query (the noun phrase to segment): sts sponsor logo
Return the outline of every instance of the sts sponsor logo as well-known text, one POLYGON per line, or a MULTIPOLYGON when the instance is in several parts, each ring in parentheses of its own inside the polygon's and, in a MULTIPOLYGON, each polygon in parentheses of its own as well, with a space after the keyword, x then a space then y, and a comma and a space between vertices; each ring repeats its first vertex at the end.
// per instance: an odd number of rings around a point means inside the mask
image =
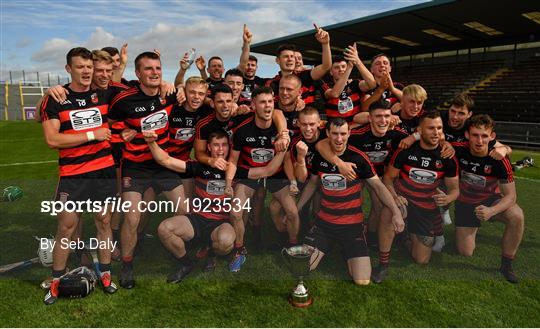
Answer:
POLYGON ((211 195, 223 195, 224 193, 225 188, 226 184, 224 180, 209 180, 207 183, 206 188, 206 192, 211 195))
POLYGON ((409 172, 409 178, 415 182, 420 184, 424 184, 427 185, 435 183, 437 176, 435 172, 428 170, 416 168, 412 168, 409 172))
POLYGON ((77 131, 82 130, 99 127, 101 126, 103 122, 101 114, 99 108, 93 107, 95 108, 89 108, 87 109, 70 111, 69 114, 73 129, 77 131))
POLYGON ((166 127, 168 123, 168 116, 166 110, 160 110, 141 119, 141 131, 147 131, 160 129, 166 127))
POLYGON ((181 128, 179 129, 178 129, 175 135, 175 139, 178 140, 187 141, 191 139, 194 135, 194 128, 181 128))
POLYGON ((345 177, 339 174, 323 174, 321 178, 321 182, 323 187, 327 190, 339 191, 344 190, 347 188, 346 180, 345 177))
POLYGON ((258 163, 262 163, 260 164, 266 163, 272 160, 274 156, 274 150, 272 149, 256 148, 251 151, 251 157, 253 161, 253 162, 258 163))

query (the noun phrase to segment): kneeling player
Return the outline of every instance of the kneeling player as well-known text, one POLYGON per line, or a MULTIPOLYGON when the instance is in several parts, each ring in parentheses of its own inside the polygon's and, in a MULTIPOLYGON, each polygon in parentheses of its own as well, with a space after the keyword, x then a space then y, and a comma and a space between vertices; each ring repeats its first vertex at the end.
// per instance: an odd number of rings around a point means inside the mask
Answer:
MULTIPOLYGON (((180 282, 193 268, 192 261, 188 258, 185 243, 198 241, 212 246, 212 252, 221 255, 226 255, 232 250, 236 236, 234 229, 229 222, 228 208, 240 206, 224 194, 225 182, 225 171, 192 161, 187 162, 170 157, 155 141, 158 136, 153 132, 146 132, 145 138, 156 161, 167 168, 180 172, 187 172, 195 177, 195 198, 198 202, 193 202, 192 213, 187 215, 174 216, 163 221, 158 228, 158 234, 166 249, 170 251, 177 260, 178 268, 168 276, 167 281, 171 283, 180 282), (202 207, 197 207, 196 204, 207 204, 211 206, 206 210, 202 207)), ((210 134, 207 143, 207 150, 212 159, 226 159, 229 152, 229 141, 227 133, 221 129, 210 134)), ((285 152, 281 152, 268 166, 261 168, 251 168, 249 173, 251 179, 261 178, 277 170, 283 159, 285 152)), ((211 271, 215 266, 215 258, 211 257, 206 269, 211 271)))
MULTIPOLYGON (((407 230, 410 236, 411 243, 411 253, 415 262, 419 264, 426 264, 430 261, 435 235, 435 223, 439 221, 441 215, 438 207, 446 206, 457 198, 459 193, 457 165, 455 157, 448 159, 442 157, 440 144, 443 125, 439 113, 435 111, 421 116, 418 128, 420 140, 407 149, 398 149, 394 154, 384 174, 384 183, 388 188, 407 219, 407 230), (448 195, 438 188, 442 183, 443 178, 448 191, 448 195)), ((373 280, 376 284, 382 282, 387 272, 390 251, 395 233, 389 222, 389 217, 383 209, 379 231, 379 267, 374 271, 373 280)))
POLYGON ((475 238, 482 221, 489 221, 496 220, 504 223, 505 227, 502 242, 502 257, 500 271, 509 282, 517 284, 518 280, 512 269, 512 262, 521 241, 524 229, 524 215, 522 210, 516 203, 516 189, 512 171, 512 167, 508 159, 496 160, 489 156, 488 144, 495 139, 494 122, 488 115, 476 115, 470 119, 469 126, 465 134, 469 141, 456 146, 456 155, 461 169, 460 184, 460 195, 456 203, 456 244, 459 254, 472 257, 475 247, 475 238))
POLYGON ((305 189, 312 192, 316 189, 317 185, 320 179, 321 205, 314 225, 305 238, 307 244, 319 250, 312 255, 312 270, 316 268, 322 257, 330 251, 332 243, 336 242, 341 245, 345 256, 350 274, 356 284, 363 285, 370 284, 371 266, 363 227, 362 196, 362 190, 364 179, 380 199, 384 206, 390 209, 397 231, 402 231, 404 227, 403 219, 399 210, 391 195, 378 177, 366 154, 346 143, 350 135, 347 122, 342 118, 333 118, 327 127, 327 132, 331 151, 343 161, 351 162, 356 165, 355 171, 357 178, 353 180, 349 180, 339 173, 338 169, 316 153, 312 162, 312 175, 305 189))

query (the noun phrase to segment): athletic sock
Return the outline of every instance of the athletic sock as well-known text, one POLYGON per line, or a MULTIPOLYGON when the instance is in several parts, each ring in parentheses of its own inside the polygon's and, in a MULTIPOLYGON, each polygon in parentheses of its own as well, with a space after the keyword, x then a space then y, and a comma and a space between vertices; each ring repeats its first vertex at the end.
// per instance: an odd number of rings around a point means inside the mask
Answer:
POLYGON ((179 265, 182 266, 191 266, 192 264, 192 262, 187 253, 185 255, 181 257, 176 259, 179 265))
POLYGON ((133 266, 133 256, 126 256, 122 257, 122 262, 124 267, 128 268, 132 268, 133 266))
POLYGON ((108 272, 110 273, 111 269, 111 264, 109 263, 107 264, 99 263, 99 270, 103 276, 103 273, 108 272))
POLYGON ((66 269, 65 268, 63 269, 58 271, 56 270, 52 270, 52 274, 53 280, 59 280, 61 276, 62 276, 66 273, 66 269))
POLYGON ((253 240, 256 241, 261 241, 261 225, 252 225, 253 235, 253 240))
POLYGON ((506 254, 503 253, 501 257, 501 268, 510 269, 512 268, 512 264, 514 257, 514 256, 506 254))
POLYGON ((115 242, 119 241, 120 235, 120 230, 118 229, 113 229, 112 232, 113 238, 113 242, 115 242))
POLYGON ((390 251, 386 252, 379 251, 379 265, 382 266, 388 266, 389 262, 390 255, 390 251))

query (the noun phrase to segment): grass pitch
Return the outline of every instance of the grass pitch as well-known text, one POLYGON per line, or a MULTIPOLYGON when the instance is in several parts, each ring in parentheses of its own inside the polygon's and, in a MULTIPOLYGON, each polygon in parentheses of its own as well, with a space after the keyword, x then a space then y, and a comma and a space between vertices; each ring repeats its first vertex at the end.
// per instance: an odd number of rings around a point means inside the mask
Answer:
MULTIPOLYGON (((286 270, 278 250, 255 251, 248 248, 250 253, 240 273, 231 274, 226 267, 228 258, 221 258, 215 273, 202 273, 203 262, 180 284, 172 285, 164 282, 170 268, 170 258, 156 237, 145 240, 142 253, 135 261, 137 287, 131 290, 120 289, 114 296, 105 295, 99 288, 87 298, 75 300, 61 299, 53 306, 45 306, 42 301, 45 292, 38 287, 39 283, 50 274, 50 269, 37 265, 0 278, 2 327, 284 327, 540 327, 540 204, 538 197, 540 190, 540 167, 532 167, 517 172, 518 202, 525 211, 526 221, 525 233, 514 267, 521 280, 517 285, 508 284, 497 271, 500 260, 500 244, 503 228, 500 223, 485 223, 479 232, 475 255, 471 258, 457 256, 454 251, 453 225, 444 227, 447 244, 442 254, 435 253, 429 266, 414 265, 407 253, 399 249, 392 250, 390 275, 383 284, 357 288, 348 278, 345 263, 337 250, 325 258, 317 270, 307 278, 306 283, 315 299, 314 304, 307 309, 295 309, 287 303, 287 295, 296 281, 286 270)), ((24 190, 24 197, 16 202, 0 203, 0 265, 36 257, 37 242, 32 236, 46 237, 56 231, 56 219, 40 212, 40 201, 52 199, 57 180, 57 151, 48 149, 43 140, 41 126, 34 122, 0 122, 0 187, 18 185, 24 190), (33 164, 15 163, 40 162, 33 164)), ((263 236, 268 247, 276 236, 269 219, 265 223, 263 236)), ((158 224, 168 214, 152 214, 147 232, 154 235, 158 224)), ((85 214, 85 237, 95 232, 91 218, 85 214)), ((512 158, 516 160, 530 153, 516 150, 512 158)), ((115 281, 121 265, 113 263, 115 281)), ((377 265, 377 252, 372 252, 372 265, 377 265)), ((540 154, 533 153, 536 163, 540 165, 540 154)))

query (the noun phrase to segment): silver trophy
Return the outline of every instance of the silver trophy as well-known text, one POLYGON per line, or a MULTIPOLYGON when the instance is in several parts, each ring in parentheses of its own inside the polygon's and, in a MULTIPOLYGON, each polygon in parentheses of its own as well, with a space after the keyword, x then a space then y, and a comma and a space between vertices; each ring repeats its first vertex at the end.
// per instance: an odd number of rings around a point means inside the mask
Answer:
POLYGON ((282 253, 283 258, 287 266, 293 275, 298 277, 298 283, 289 296, 289 303, 296 307, 306 307, 312 304, 313 300, 304 284, 303 279, 310 271, 311 266, 317 258, 316 256, 312 262, 311 258, 317 249, 306 245, 299 245, 287 248, 283 248, 282 253))

